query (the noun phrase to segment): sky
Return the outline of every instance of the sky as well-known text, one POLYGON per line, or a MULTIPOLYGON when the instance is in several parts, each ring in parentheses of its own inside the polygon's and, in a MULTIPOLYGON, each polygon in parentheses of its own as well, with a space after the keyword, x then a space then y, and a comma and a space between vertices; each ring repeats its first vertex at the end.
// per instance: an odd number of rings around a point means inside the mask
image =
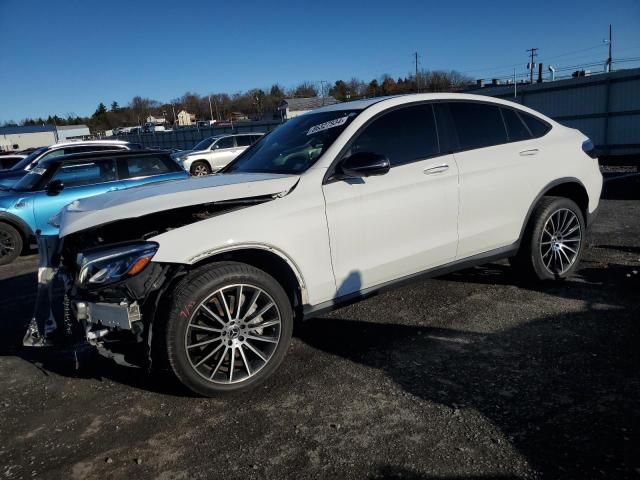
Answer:
POLYGON ((303 81, 333 81, 355 76, 367 82, 382 75, 407 76, 414 68, 413 51, 420 54, 420 69, 455 69, 475 78, 510 75, 516 67, 518 75, 524 75, 528 48, 538 47, 538 61, 563 67, 607 58, 607 48, 603 41, 612 22, 614 31, 614 59, 640 57, 640 0, 576 0, 504 1, 500 0, 412 1, 348 1, 299 2, 288 0, 223 2, 219 1, 111 0, 0 0, 0 123, 53 114, 91 116, 100 102, 126 105, 136 94, 165 102, 191 91, 204 95, 219 92, 235 93, 253 88, 268 89, 274 82, 290 88, 303 81))

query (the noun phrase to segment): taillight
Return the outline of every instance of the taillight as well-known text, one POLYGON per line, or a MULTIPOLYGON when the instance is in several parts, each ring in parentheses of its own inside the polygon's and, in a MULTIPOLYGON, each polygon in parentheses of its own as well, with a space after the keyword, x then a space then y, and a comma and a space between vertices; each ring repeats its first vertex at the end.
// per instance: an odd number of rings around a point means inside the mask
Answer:
POLYGON ((588 155, 592 158, 597 158, 597 156, 595 152, 595 147, 591 139, 586 139, 582 144, 582 150, 588 155))

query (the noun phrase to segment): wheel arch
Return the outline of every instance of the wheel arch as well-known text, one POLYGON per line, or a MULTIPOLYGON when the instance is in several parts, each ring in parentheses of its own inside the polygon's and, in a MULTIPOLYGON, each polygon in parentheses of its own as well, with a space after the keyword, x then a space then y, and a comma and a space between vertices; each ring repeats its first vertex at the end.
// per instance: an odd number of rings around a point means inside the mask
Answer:
POLYGON ((18 217, 7 212, 0 212, 0 223, 5 223, 15 228, 20 234, 22 238, 23 242, 24 248, 28 248, 30 238, 35 237, 35 235, 29 226, 25 221, 18 217))
POLYGON ((209 264, 226 261, 234 261, 248 264, 266 272, 282 285, 290 300, 296 318, 302 318, 302 309, 308 302, 308 295, 303 276, 295 262, 283 252, 276 248, 268 245, 254 244, 238 245, 209 252, 194 259, 191 268, 198 268, 209 264))
POLYGON ((519 238, 519 242, 521 241, 532 214, 535 208, 543 197, 548 196, 555 196, 567 198, 575 202, 582 212, 585 222, 587 222, 589 217, 588 213, 589 198, 587 190, 582 182, 578 179, 574 177, 564 177, 553 181, 546 185, 539 193, 531 204, 521 227, 519 238))

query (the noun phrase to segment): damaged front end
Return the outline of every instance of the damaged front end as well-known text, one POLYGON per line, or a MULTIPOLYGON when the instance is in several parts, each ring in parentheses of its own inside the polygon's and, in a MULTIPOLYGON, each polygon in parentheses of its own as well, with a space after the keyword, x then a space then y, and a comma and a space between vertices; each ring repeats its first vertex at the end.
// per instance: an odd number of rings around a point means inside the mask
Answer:
POLYGON ((40 256, 36 308, 23 342, 27 346, 72 345, 86 342, 98 348, 99 352, 126 365, 141 366, 150 358, 150 344, 152 323, 163 287, 182 270, 181 266, 155 263, 151 261, 158 247, 154 242, 142 241, 132 241, 90 248, 77 253, 67 246, 66 239, 61 240, 56 237, 39 237, 40 256), (131 345, 141 347, 130 349, 131 345))
POLYGON ((88 343, 96 347, 100 353, 127 366, 150 367, 154 323, 163 294, 186 270, 184 265, 153 262, 153 258, 159 247, 158 243, 147 240, 164 232, 235 210, 275 199, 274 195, 196 205, 158 212, 135 218, 127 218, 69 234, 61 239, 57 236, 38 236, 39 257, 37 298, 34 313, 22 343, 26 346, 75 345, 88 343))

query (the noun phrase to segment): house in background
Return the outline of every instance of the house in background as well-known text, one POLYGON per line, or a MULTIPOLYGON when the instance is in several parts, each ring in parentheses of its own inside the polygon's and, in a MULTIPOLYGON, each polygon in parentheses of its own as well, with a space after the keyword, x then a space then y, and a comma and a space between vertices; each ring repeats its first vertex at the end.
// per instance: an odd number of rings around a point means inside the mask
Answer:
POLYGON ((332 96, 328 96, 326 97, 287 98, 283 99, 278 107, 278 111, 282 119, 289 119, 308 112, 315 109, 325 106, 335 104, 340 102, 332 96))
POLYGON ((164 118, 166 117, 149 115, 146 119, 147 124, 151 124, 160 126, 166 124, 166 119, 164 118))
POLYGON ((177 122, 179 126, 189 126, 194 124, 195 123, 196 115, 194 114, 189 113, 185 110, 182 110, 178 113, 177 118, 177 122))
POLYGON ((88 126, 84 125, 69 125, 65 126, 56 126, 58 139, 57 141, 60 142, 71 140, 83 140, 88 138, 91 134, 88 126))

